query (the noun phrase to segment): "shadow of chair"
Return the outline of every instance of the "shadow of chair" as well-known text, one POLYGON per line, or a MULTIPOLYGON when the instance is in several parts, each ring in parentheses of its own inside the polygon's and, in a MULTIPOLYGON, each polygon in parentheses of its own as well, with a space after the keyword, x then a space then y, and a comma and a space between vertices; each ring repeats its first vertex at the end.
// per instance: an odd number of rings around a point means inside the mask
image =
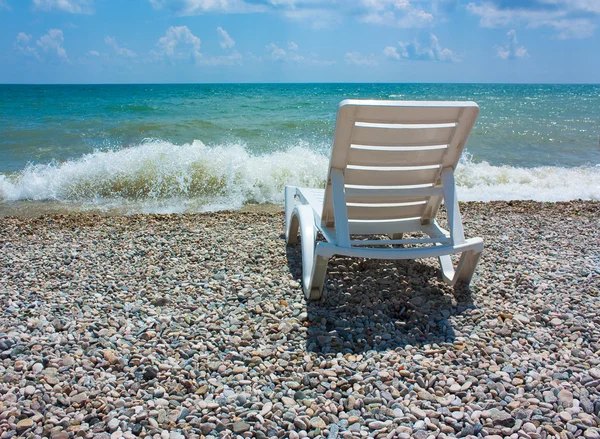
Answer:
MULTIPOLYGON (((474 307, 470 289, 463 286, 449 287, 442 281, 438 266, 431 261, 403 260, 382 260, 335 257, 330 260, 325 292, 320 300, 307 302, 307 351, 327 354, 355 354, 371 350, 380 351, 391 350, 411 345, 450 343, 455 342, 455 334, 450 318, 474 307), (432 262, 431 266, 422 262, 432 262)), ((300 245, 286 247, 288 268, 295 279, 301 282, 302 263, 300 245)))

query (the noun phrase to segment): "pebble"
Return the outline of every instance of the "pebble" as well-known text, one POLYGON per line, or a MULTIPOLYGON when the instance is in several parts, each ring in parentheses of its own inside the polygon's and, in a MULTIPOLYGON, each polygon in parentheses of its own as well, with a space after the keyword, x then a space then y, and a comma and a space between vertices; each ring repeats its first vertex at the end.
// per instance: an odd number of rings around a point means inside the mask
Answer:
POLYGON ((30 418, 26 418, 17 422, 16 427, 17 432, 23 432, 28 429, 32 427, 34 424, 33 420, 30 418))
POLYGON ((587 439, 600 439, 600 431, 596 428, 587 428, 584 432, 583 436, 587 439))
POLYGON ((311 427, 314 428, 320 428, 322 429, 326 427, 326 423, 319 417, 312 417, 309 422, 311 427))
POLYGON ((26 396, 30 396, 34 394, 36 389, 35 388, 34 386, 30 385, 25 387, 23 392, 26 396))
POLYGON ((234 433, 238 434, 243 433, 250 430, 251 426, 248 424, 244 422, 235 422, 233 425, 233 429, 234 433))
POLYGON ((114 432, 118 428, 120 423, 118 419, 114 418, 107 423, 107 429, 112 432, 114 432))
POLYGON ((558 400, 561 404, 563 407, 568 408, 573 407, 573 393, 567 390, 560 390, 558 394, 558 400))
POLYGON ((419 419, 423 419, 426 417, 426 413, 421 409, 417 407, 411 407, 410 411, 415 417, 419 419))
POLYGON ((600 284, 591 249, 600 248, 597 231, 598 203, 580 201, 565 203, 501 202, 463 204, 466 234, 485 238, 485 248, 470 293, 448 287, 440 279, 436 260, 376 261, 336 257, 331 259, 322 300, 308 304, 301 293, 301 247, 286 247, 282 236, 284 219, 281 212, 224 212, 196 215, 93 216, 86 214, 44 216, 37 218, 0 218, 0 242, 11 251, 0 252, 5 311, 0 340, 2 387, 0 398, 1 439, 22 435, 66 439, 72 437, 178 439, 199 434, 209 438, 232 437, 348 438, 352 437, 407 438, 500 436, 537 439, 551 436, 597 438, 600 409, 600 325, 597 320, 597 294, 600 284))

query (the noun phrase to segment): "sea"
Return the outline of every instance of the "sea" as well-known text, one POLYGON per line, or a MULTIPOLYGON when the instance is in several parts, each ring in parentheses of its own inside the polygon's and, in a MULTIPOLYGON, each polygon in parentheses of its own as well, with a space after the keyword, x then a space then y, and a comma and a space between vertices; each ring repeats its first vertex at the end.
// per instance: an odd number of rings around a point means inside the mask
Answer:
POLYGON ((253 204, 282 204, 285 184, 324 187, 338 104, 345 99, 444 100, 474 100, 482 108, 456 172, 460 201, 518 200, 555 201, 600 200, 600 85, 474 84, 329 84, 305 84, 149 84, 127 85, 0 85, 0 215, 12 215, 63 211, 97 211, 117 214, 198 212, 241 208, 253 204))

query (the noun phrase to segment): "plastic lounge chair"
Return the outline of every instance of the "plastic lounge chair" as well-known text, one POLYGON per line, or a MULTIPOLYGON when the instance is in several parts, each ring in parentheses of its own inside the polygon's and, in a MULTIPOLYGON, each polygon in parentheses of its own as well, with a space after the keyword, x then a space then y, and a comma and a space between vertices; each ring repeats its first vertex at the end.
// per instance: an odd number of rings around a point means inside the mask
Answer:
POLYGON ((392 260, 437 257, 440 262, 443 278, 450 286, 460 282, 468 285, 483 250, 483 240, 479 238, 465 239, 459 209, 454 177, 454 171, 479 112, 476 102, 349 100, 343 100, 339 107, 326 187, 324 190, 291 186, 285 187, 286 239, 288 246, 297 243, 299 228, 301 233, 303 288, 307 299, 321 298, 329 258, 335 255, 392 260), (442 199, 446 205, 449 231, 442 229, 435 220, 442 199), (353 239, 353 235, 388 235, 390 239, 353 239), (429 237, 402 239, 402 234, 419 231, 429 237), (461 256, 455 270, 450 255, 460 252, 461 256), (317 231, 322 234, 327 242, 317 242, 317 231))

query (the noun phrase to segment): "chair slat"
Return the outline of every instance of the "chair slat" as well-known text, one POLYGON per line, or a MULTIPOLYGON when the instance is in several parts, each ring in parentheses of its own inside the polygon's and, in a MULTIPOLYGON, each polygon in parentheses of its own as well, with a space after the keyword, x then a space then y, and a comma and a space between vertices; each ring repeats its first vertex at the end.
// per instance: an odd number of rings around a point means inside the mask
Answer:
POLYGON ((380 171, 370 170, 346 169, 345 174, 345 184, 350 185, 377 186, 411 186, 431 183, 435 184, 439 178, 440 172, 439 168, 425 169, 399 171, 380 171))
POLYGON ((414 205, 387 207, 366 207, 351 205, 347 207, 347 212, 349 220, 372 220, 395 219, 399 219, 421 217, 424 211, 425 204, 415 204, 414 205))
POLYGON ((418 146, 448 144, 456 127, 451 126, 438 128, 382 128, 362 126, 354 126, 352 132, 351 143, 359 145, 398 146, 418 146))
POLYGON ((349 231, 351 235, 390 234, 411 232, 420 230, 421 222, 418 218, 416 219, 403 220, 394 219, 396 220, 378 221, 350 220, 349 223, 349 231))
POLYGON ((422 197, 439 196, 443 195, 443 188, 439 187, 412 188, 408 189, 390 189, 374 188, 369 186, 361 187, 349 187, 346 185, 345 191, 347 200, 366 200, 356 202, 385 202, 390 199, 398 201, 407 201, 412 199, 415 197, 422 197))
POLYGON ((388 122, 397 123, 440 123, 455 122, 458 118, 461 107, 458 106, 454 107, 445 106, 441 107, 428 106, 418 106, 414 107, 406 106, 397 106, 393 107, 387 106, 357 106, 355 121, 378 123, 384 123, 388 122))
POLYGON ((364 195, 364 191, 358 196, 352 194, 353 192, 348 193, 348 188, 346 191, 346 198, 347 204, 388 204, 411 203, 423 203, 429 200, 425 197, 408 196, 400 198, 398 196, 386 195, 379 190, 372 190, 374 196, 364 195))
POLYGON ((385 239, 373 240, 351 240, 352 246, 378 246, 401 245, 412 245, 437 243, 446 244, 450 244, 450 238, 419 238, 411 239, 389 240, 385 239))
POLYGON ((385 164, 388 166, 403 166, 420 165, 441 164, 447 149, 447 145, 442 145, 437 148, 424 149, 416 148, 407 148, 403 149, 390 147, 362 147, 353 145, 349 150, 347 158, 348 164, 370 166, 375 166, 385 164))

